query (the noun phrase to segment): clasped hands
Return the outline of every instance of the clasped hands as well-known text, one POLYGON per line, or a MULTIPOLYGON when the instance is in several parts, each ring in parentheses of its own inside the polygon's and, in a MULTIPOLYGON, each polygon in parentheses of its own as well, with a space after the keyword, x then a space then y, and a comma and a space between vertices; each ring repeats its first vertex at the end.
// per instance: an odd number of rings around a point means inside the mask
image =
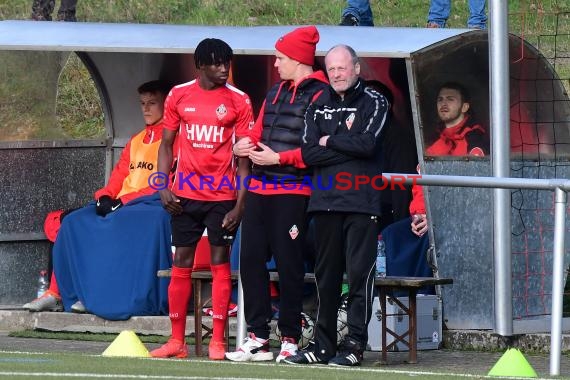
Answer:
POLYGON ((248 136, 239 140, 233 147, 233 153, 239 157, 249 157, 252 162, 257 165, 267 166, 272 165, 279 165, 279 154, 272 150, 271 148, 260 142, 254 144, 248 136))

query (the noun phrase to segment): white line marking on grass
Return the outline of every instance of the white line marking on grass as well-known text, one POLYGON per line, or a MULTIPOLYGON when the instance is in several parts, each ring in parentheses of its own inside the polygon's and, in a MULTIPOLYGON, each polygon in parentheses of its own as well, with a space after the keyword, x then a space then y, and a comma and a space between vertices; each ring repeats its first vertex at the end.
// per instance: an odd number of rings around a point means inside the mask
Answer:
MULTIPOLYGON (((451 377, 496 379, 498 378, 505 379, 528 379, 528 377, 505 376, 503 377, 490 376, 479 374, 470 374, 446 372, 418 371, 406 370, 384 369, 381 367, 353 367, 329 366, 325 364, 303 365, 278 364, 274 362, 242 362, 220 361, 216 363, 224 365, 237 365, 241 366, 245 365, 256 366, 263 366, 283 368, 302 368, 318 370, 341 371, 372 373, 382 373, 399 374, 413 376, 432 376, 436 377, 447 376, 451 377)), ((213 362, 209 360, 192 360, 192 362, 207 363, 213 364, 213 362)), ((553 380, 550 378, 533 378, 537 380, 553 380)))
MULTIPOLYGON (((151 379, 166 380, 170 379, 179 380, 185 380, 204 379, 204 376, 166 376, 140 375, 118 374, 104 374, 82 373, 57 373, 35 372, 0 372, 0 376, 25 376, 48 377, 65 378, 63 377, 78 378, 118 378, 141 379, 151 379)), ((208 379, 221 380, 227 380, 227 377, 207 377, 208 379)), ((261 380, 261 378, 239 378, 239 380, 261 380)), ((272 380, 291 380, 289 379, 273 378, 272 380)))
POLYGON ((11 354, 30 355, 45 355, 49 353, 39 352, 30 352, 14 351, 10 351, 0 350, 0 353, 3 354, 11 354))
MULTIPOLYGON (((529 379, 521 377, 497 377, 478 374, 470 374, 447 372, 443 372, 396 370, 384 369, 381 367, 348 367, 344 368, 338 366, 332 367, 325 365, 298 365, 278 364, 273 361, 263 362, 249 362, 215 361, 196 359, 193 356, 192 360, 187 360, 175 359, 177 362, 192 362, 227 365, 250 366, 262 366, 284 368, 303 368, 319 370, 360 372, 363 373, 384 373, 399 374, 411 376, 432 376, 436 377, 447 376, 452 376, 464 378, 495 379, 499 378, 506 379, 529 379)), ((30 376, 71 377, 110 378, 156 379, 172 379, 187 380, 202 379, 205 377, 163 376, 135 375, 117 374, 86 374, 64 373, 46 373, 0 372, 0 376, 4 375, 9 376, 22 376, 26 375, 30 376)), ((4 351, 0 350, 0 353, 20 354, 29 355, 44 355, 49 353, 38 352, 4 351)), ((144 358, 130 358, 137 360, 157 360, 174 361, 174 359, 144 358)), ((240 378, 240 380, 261 380, 257 378, 240 378)), ((211 377, 207 377, 210 379, 225 380, 227 378, 211 377)), ((85 356, 102 357, 101 355, 85 354, 85 356)), ((534 378, 537 380, 551 380, 551 378, 534 378)), ((272 380, 285 380, 276 378, 272 380)))

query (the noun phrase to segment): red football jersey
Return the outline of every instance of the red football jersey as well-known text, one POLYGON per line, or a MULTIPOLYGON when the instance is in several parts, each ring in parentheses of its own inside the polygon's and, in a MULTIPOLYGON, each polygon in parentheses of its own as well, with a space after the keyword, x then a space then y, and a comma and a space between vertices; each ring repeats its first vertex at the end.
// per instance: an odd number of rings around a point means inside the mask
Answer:
POLYGON ((168 130, 178 131, 179 146, 178 151, 173 153, 178 157, 178 166, 176 170, 176 177, 171 187, 175 195, 190 199, 208 201, 235 200, 237 196, 235 175, 236 169, 232 149, 237 137, 245 137, 254 123, 251 102, 247 94, 228 84, 213 90, 204 90, 199 86, 198 79, 173 87, 165 102, 163 126, 168 130))

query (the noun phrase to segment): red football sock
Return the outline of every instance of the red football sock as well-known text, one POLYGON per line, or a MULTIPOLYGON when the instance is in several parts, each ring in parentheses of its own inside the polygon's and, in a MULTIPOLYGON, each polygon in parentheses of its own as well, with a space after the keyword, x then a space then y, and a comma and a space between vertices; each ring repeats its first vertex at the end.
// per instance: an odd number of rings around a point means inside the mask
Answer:
POLYGON ((172 266, 171 279, 168 289, 169 309, 169 315, 171 322, 172 334, 172 338, 182 341, 185 341, 185 333, 187 309, 192 287, 191 278, 192 268, 185 268, 172 266))
POLYGON ((225 325, 226 323, 231 292, 231 272, 230 263, 222 263, 224 264, 211 265, 212 276, 213 278, 212 290, 213 328, 212 340, 223 341, 224 339, 225 325))
POLYGON ((54 270, 52 272, 50 282, 50 284, 48 290, 53 293, 59 295, 59 290, 56 279, 54 270))

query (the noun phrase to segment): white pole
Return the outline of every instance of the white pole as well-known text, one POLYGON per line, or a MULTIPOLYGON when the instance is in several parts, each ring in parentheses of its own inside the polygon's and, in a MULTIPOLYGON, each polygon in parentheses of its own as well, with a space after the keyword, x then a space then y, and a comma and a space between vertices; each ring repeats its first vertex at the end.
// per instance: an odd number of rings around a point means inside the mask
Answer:
POLYGON ((567 197, 566 192, 557 187, 555 194, 555 213, 554 236, 553 263, 552 288, 551 325, 550 373, 551 377, 560 375, 561 346, 562 338, 562 320, 563 298, 564 278, 563 274, 564 270, 565 230, 565 221, 567 197))
MULTIPOLYGON (((238 306, 237 321, 236 344, 236 349, 239 348, 245 339, 247 330, 246 321, 245 323, 244 304, 243 289, 242 287, 241 276, 239 276, 238 283, 238 306)), ((238 243, 239 255, 241 256, 241 229, 238 243)), ((238 268, 239 271, 241 267, 241 257, 240 258, 238 268)))
MULTIPOLYGON (((509 59, 507 2, 503 0, 490 0, 489 5, 490 22, 489 33, 490 117, 490 123, 492 134, 492 164, 494 177, 510 177, 510 152, 509 59)), ((504 189, 494 189, 494 237, 493 241, 494 249, 494 310, 495 332, 504 336, 511 336, 513 332, 512 314, 511 247, 510 190, 504 189)))

